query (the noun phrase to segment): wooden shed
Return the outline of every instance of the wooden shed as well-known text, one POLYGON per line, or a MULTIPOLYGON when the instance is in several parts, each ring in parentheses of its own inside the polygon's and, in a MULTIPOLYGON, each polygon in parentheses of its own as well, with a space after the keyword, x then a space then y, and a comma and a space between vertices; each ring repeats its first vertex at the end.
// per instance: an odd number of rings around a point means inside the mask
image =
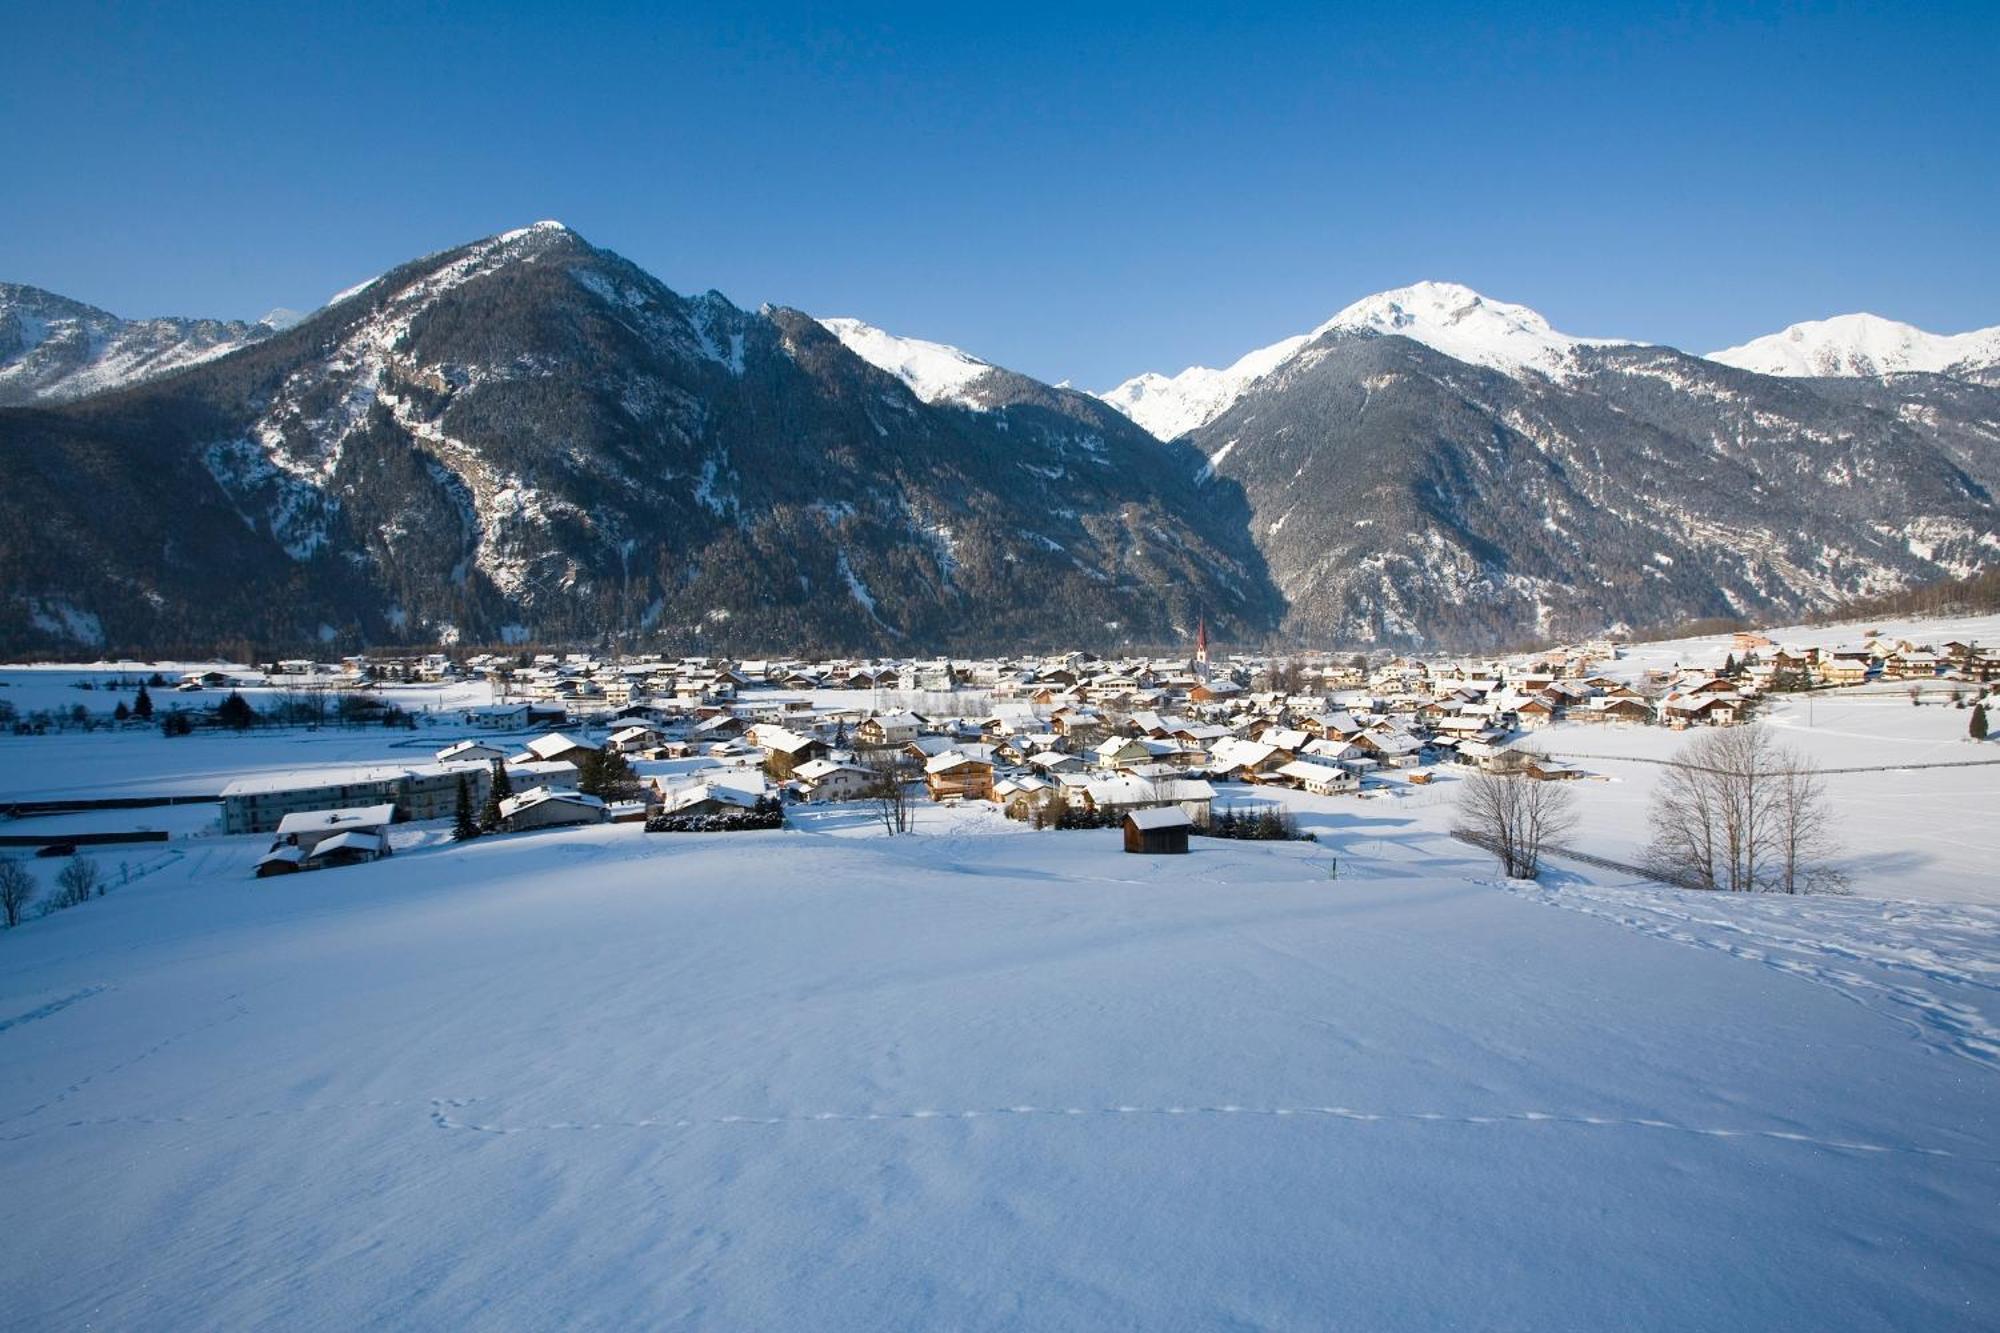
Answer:
POLYGON ((1184 811, 1175 806, 1135 810, 1125 815, 1122 822, 1125 852, 1139 854, 1185 854, 1189 851, 1188 842, 1192 821, 1184 811))

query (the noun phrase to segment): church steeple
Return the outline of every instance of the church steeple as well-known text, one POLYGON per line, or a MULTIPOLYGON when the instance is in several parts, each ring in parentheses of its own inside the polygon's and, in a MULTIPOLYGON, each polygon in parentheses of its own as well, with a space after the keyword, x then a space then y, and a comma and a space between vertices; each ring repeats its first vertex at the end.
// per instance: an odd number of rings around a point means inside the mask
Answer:
POLYGON ((1197 673, 1205 678, 1209 667, 1209 644, 1204 615, 1198 618, 1198 625, 1195 643, 1195 661, 1197 673))

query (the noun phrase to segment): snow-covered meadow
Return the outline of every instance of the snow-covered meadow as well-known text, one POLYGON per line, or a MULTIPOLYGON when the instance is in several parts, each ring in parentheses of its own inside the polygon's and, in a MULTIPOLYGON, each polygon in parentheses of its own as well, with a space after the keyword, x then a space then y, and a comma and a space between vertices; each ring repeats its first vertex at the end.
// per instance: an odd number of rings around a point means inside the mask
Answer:
POLYGON ((1321 845, 1197 844, 1188 857, 1125 857, 1110 832, 1036 833, 978 811, 926 807, 916 836, 884 839, 858 810, 810 812, 784 833, 673 837, 616 825, 447 846, 429 829, 388 862, 267 883, 247 878, 256 838, 191 839, 175 863, 106 898, 0 938, 0 1226, 0 1308, 14 1327, 1143 1327, 1970 1328, 1999 1318, 2000 1162, 1992 1111, 2000 1084, 2000 912, 1974 907, 1737 903, 1590 884, 1559 870, 1544 889, 1507 885, 1410 806, 1330 799, 1305 813, 1321 845), (1910 946, 1881 954, 1826 944, 1891 938, 1910 946))

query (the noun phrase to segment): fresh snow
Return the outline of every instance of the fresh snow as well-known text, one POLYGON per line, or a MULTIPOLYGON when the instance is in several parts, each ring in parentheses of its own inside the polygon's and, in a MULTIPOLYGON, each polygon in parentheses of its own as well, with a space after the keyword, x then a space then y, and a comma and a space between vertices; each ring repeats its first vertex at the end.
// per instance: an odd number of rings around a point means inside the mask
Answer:
POLYGON ((800 811, 787 832, 671 836, 614 825, 446 844, 442 827, 405 826, 389 861, 270 882, 249 878, 264 838, 188 837, 109 896, 0 938, 0 1223, 27 1242, 0 1249, 0 1302, 23 1327, 1088 1327, 1792 1329, 1989 1326, 1995 1319, 2000 1186, 1990 1120, 2000 1072, 1980 1049, 1999 1013, 2000 912, 1839 902, 1725 901, 1554 872, 1541 887, 1507 883, 1416 809, 1328 797, 1302 803, 1320 845, 1195 842, 1188 857, 1126 857, 1116 832, 1038 833, 974 809, 921 806, 916 836, 885 839, 865 808, 800 811))
POLYGON ((1794 324, 1781 331, 1708 355, 1709 360, 1768 375, 1870 377, 1909 372, 1960 374, 2000 367, 2000 325, 1955 335, 1934 334, 1907 324, 1863 312, 1794 324))
POLYGON ((1223 369, 1192 366, 1171 377, 1151 371, 1129 380, 1099 396, 1162 441, 1174 439, 1222 415, 1253 383, 1294 356, 1315 335, 1298 335, 1250 352, 1223 369))
POLYGON ((995 367, 955 347, 919 339, 900 337, 853 318, 823 317, 817 321, 835 335, 851 351, 874 366, 898 377, 925 403, 946 402, 976 406, 966 391, 995 367))
POLYGON ((1243 396, 1256 381, 1292 361, 1303 349, 1329 333, 1399 335, 1418 341, 1454 359, 1512 374, 1562 375, 1578 347, 1632 345, 1622 340, 1577 337, 1556 331, 1542 315, 1524 306, 1492 300, 1461 284, 1425 281, 1358 300, 1307 334, 1292 337, 1249 353, 1221 371, 1197 366, 1170 377, 1154 373, 1140 375, 1099 396, 1161 439, 1173 439, 1218 417, 1243 396))

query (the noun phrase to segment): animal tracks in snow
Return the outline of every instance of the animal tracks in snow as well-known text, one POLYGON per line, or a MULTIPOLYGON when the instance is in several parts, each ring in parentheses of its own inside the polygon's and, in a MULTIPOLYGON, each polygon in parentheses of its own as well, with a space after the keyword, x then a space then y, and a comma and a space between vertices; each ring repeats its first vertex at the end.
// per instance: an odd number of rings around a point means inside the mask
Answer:
POLYGON ((1787 898, 1567 885, 1555 887, 1505 880, 1499 885, 1514 894, 1684 945, 1721 952, 1828 988, 1907 1027, 1929 1048, 2000 1072, 2000 918, 1983 909, 1846 899, 1787 898))

